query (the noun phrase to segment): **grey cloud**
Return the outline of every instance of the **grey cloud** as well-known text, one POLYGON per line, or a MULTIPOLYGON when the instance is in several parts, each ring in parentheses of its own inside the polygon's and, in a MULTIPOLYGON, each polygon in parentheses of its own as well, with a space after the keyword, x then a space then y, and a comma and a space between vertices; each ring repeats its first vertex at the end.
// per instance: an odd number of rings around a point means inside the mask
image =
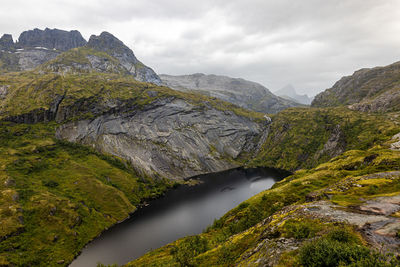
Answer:
POLYGON ((317 0, 213 0, 194 1, 180 0, 112 0, 58 1, 42 0, 36 1, 2 0, 0 31, 14 34, 14 39, 24 30, 34 28, 55 27, 69 30, 78 28, 87 39, 92 34, 97 34, 104 30, 110 31, 132 48, 139 59, 151 66, 159 73, 181 74, 197 72, 212 73, 246 78, 263 84, 273 90, 278 89, 286 84, 291 83, 303 93, 314 94, 330 86, 343 75, 349 75, 358 68, 389 64, 400 59, 400 34, 400 1, 396 0, 379 1, 373 0, 333 0, 329 1, 317 0))

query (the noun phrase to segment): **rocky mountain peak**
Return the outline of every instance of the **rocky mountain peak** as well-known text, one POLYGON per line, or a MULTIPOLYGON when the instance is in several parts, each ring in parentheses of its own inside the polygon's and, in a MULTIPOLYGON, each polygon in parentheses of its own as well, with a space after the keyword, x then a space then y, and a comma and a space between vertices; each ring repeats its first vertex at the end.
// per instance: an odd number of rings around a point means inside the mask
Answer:
POLYGON ((97 35, 91 35, 88 42, 87 46, 94 49, 104 51, 106 52, 119 50, 120 52, 123 51, 125 52, 133 55, 133 51, 130 49, 121 41, 113 35, 110 33, 105 31, 100 34, 101 35, 95 36, 97 35))
POLYGON ((124 62, 126 62, 125 66, 129 71, 132 66, 128 66, 128 62, 135 65, 138 61, 134 54, 132 50, 128 47, 120 40, 110 33, 103 31, 99 36, 93 35, 90 37, 87 46, 88 47, 101 51, 109 53, 110 55, 119 59, 123 59, 124 62))
POLYGON ((277 95, 286 99, 295 101, 302 104, 310 105, 313 99, 314 98, 310 97, 306 94, 302 95, 298 94, 296 90, 293 85, 289 84, 285 86, 277 91, 273 92, 277 95))
POLYGON ((57 29, 52 29, 46 28, 45 30, 41 30, 36 28, 33 30, 24 31, 19 37, 18 42, 18 47, 44 47, 50 49, 54 49, 62 51, 66 51, 73 48, 84 46, 87 42, 82 36, 80 32, 75 30, 70 31, 66 31, 57 29))
POLYGON ((0 39, 0 49, 5 50, 9 50, 13 48, 14 46, 14 44, 13 39, 11 34, 4 34, 0 39))
POLYGON ((118 60, 122 66, 128 70, 136 79, 140 81, 149 82, 157 84, 161 84, 161 80, 155 72, 150 68, 146 66, 137 59, 134 54, 133 51, 120 40, 113 35, 107 32, 102 32, 99 36, 93 35, 90 38, 86 46, 96 50, 105 52, 118 60))

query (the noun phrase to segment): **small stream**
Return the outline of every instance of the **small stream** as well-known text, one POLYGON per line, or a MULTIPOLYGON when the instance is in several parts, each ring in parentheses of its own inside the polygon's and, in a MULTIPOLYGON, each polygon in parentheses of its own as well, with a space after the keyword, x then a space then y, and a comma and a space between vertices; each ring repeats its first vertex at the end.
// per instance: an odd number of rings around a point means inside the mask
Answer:
POLYGON ((149 251, 160 247, 182 237, 200 233, 215 220, 245 200, 258 193, 269 188, 277 181, 285 176, 275 170, 258 168, 256 169, 236 169, 223 172, 204 175, 197 177, 202 183, 196 186, 181 186, 166 193, 164 197, 150 202, 150 205, 138 210, 127 220, 122 223, 118 224, 106 231, 87 246, 82 252, 80 256, 71 263, 70 267, 96 267, 97 263, 110 264, 124 264, 143 255, 149 251))

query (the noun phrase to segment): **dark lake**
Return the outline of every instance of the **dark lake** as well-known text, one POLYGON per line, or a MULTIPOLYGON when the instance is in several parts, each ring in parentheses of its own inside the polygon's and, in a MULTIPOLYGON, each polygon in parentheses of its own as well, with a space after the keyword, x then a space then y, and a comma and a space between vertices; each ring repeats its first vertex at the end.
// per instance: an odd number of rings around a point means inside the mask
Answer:
POLYGON ((166 193, 164 197, 150 202, 150 205, 138 210, 127 220, 113 227, 106 231, 87 246, 82 253, 70 266, 75 267, 94 267, 100 262, 104 264, 124 264, 143 255, 149 251, 160 247, 182 237, 200 233, 215 220, 245 200, 258 193, 269 188, 277 181, 285 176, 275 170, 258 168, 256 169, 236 169, 223 172, 204 175, 196 177, 204 183, 194 186, 181 186, 166 193))

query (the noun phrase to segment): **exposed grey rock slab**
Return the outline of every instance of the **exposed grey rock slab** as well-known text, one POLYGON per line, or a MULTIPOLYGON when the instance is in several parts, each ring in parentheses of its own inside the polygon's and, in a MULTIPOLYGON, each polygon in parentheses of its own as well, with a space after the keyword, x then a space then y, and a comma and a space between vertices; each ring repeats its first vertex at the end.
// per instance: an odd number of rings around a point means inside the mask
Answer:
POLYGON ((211 107, 201 108, 179 99, 164 98, 156 101, 142 109, 133 109, 122 113, 103 115, 91 120, 84 120, 65 124, 57 130, 57 137, 72 142, 78 142, 84 144, 89 144, 101 151, 127 159, 138 171, 151 176, 159 176, 171 179, 180 179, 204 173, 215 172, 238 167, 238 163, 234 161, 243 153, 253 153, 256 149, 260 138, 268 128, 248 118, 239 116, 231 112, 220 111, 211 107))

